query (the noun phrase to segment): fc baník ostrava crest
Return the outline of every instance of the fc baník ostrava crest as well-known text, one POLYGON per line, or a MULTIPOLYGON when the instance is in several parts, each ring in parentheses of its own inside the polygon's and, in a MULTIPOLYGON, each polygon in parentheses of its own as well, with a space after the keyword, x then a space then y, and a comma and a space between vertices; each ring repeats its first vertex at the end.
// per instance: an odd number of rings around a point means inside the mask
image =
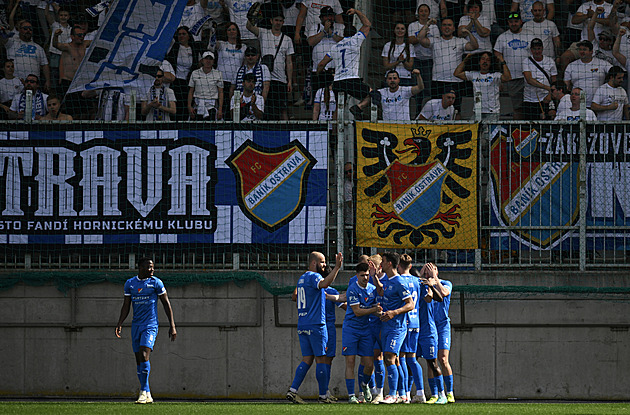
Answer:
MULTIPOLYGON (((462 203, 472 206, 472 226, 476 228, 474 184, 476 180, 473 176, 474 167, 468 165, 474 155, 472 139, 473 133, 470 129, 451 131, 441 126, 421 126, 417 128, 401 125, 383 132, 367 128, 361 130, 363 145, 359 150, 365 161, 360 177, 365 176, 364 186, 359 186, 367 200, 371 200, 370 210, 371 226, 376 228, 378 238, 386 241, 385 245, 404 247, 417 247, 422 244, 437 247, 446 247, 445 242, 453 242, 462 226, 462 203)), ((476 244, 476 237, 466 242, 472 245, 476 244)))
POLYGON ((498 130, 492 141, 490 163, 493 194, 492 207, 495 215, 503 226, 523 226, 523 229, 513 230, 512 235, 528 246, 543 249, 550 248, 569 235, 569 231, 553 229, 554 226, 570 226, 576 223, 579 214, 578 185, 578 160, 573 160, 566 155, 556 155, 546 149, 547 139, 541 140, 541 129, 547 126, 540 125, 529 129, 518 128, 498 130))
POLYGON ((243 213, 252 221, 267 231, 272 232, 285 225, 299 214, 306 200, 307 182, 311 170, 317 161, 304 147, 299 141, 295 140, 287 145, 275 148, 266 148, 258 145, 251 140, 247 140, 226 160, 226 164, 231 168, 236 178, 238 203, 243 213))

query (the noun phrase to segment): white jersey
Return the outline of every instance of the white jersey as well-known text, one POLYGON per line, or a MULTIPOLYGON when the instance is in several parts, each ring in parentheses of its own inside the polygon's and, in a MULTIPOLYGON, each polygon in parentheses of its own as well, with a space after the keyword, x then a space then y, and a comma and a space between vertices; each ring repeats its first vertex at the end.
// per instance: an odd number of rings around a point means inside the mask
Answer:
POLYGON ((543 54, 552 58, 555 58, 555 47, 553 43, 553 38, 560 36, 557 26, 554 22, 546 19, 539 23, 532 20, 524 24, 523 29, 532 34, 534 38, 538 38, 542 40, 543 44, 543 54))
POLYGON ((619 105, 615 110, 599 111, 596 118, 600 121, 622 121, 624 112, 623 111, 625 105, 628 105, 628 97, 626 91, 621 87, 613 88, 607 83, 605 83, 596 90, 592 102, 605 106, 610 105, 615 102, 619 105))
POLYGON ((442 99, 432 99, 427 102, 421 111, 421 115, 427 119, 431 121, 440 120, 453 120, 455 115, 455 109, 452 105, 447 108, 443 108, 442 103, 442 99))
POLYGON ((62 31, 58 38, 58 43, 70 43, 72 40, 70 36, 72 27, 68 25, 64 27, 58 22, 53 22, 51 26, 51 32, 52 34, 49 45, 49 52, 52 54, 61 55, 61 51, 53 46, 54 34, 57 30, 61 29, 62 31))
POLYGON ((40 85, 44 85, 44 80, 40 74, 41 66, 48 65, 48 60, 42 47, 34 42, 26 42, 15 36, 8 40, 5 46, 7 54, 7 58, 13 60, 15 69, 14 76, 21 79, 25 79, 30 74, 36 75, 40 80, 40 85))
MULTIPOLYGON (((511 0, 514 2, 519 3, 520 12, 521 14, 521 18, 523 22, 527 22, 532 21, 534 17, 531 11, 532 7, 535 2, 541 0, 511 0)), ((554 0, 542 0, 543 3, 548 5, 550 4, 554 4, 554 0)))
POLYGON ((586 93, 586 104, 589 108, 595 92, 605 81, 606 75, 612 66, 607 62, 597 58, 593 58, 590 62, 586 63, 583 62, 579 59, 569 64, 566 69, 564 77, 566 81, 571 81, 573 86, 581 88, 586 93))
POLYGON ((473 88, 475 92, 481 92, 481 112, 486 113, 499 114, 500 112, 499 90, 501 82, 501 78, 502 74, 498 72, 482 74, 478 71, 466 71, 465 75, 468 80, 472 82, 473 88))
MULTIPOLYGON (((389 62, 391 63, 396 61, 402 53, 406 60, 408 57, 405 51, 405 43, 395 45, 390 57, 390 52, 391 42, 387 42, 383 48, 381 56, 387 58, 389 55, 389 62)), ((411 72, 405 68, 403 63, 399 63, 394 69, 398 72, 400 79, 411 79, 411 72)), ((415 50, 412 45, 409 45, 409 55, 413 58, 415 58, 415 50)))
POLYGON ((223 89, 223 79, 222 74, 220 71, 213 69, 210 72, 206 73, 201 68, 192 72, 189 82, 189 87, 194 88, 193 96, 198 99, 207 100, 217 100, 219 96, 219 88, 223 89))
POLYGON ((334 80, 336 81, 359 78, 359 68, 361 52, 361 45, 366 38, 362 31, 358 31, 355 35, 343 39, 335 44, 328 56, 333 59, 335 66, 335 71, 334 80))
MULTIPOLYGON (((543 98, 549 94, 548 90, 530 85, 525 79, 523 98, 524 102, 540 102, 543 98)), ((547 86, 551 86, 550 82, 545 75, 528 57, 523 62, 523 72, 530 72, 533 79, 547 86)), ((535 61, 539 66, 546 71, 550 78, 557 75, 557 70, 553 59, 543 55, 543 58, 541 62, 535 61)))
MULTIPOLYGON (((596 16, 599 18, 607 18, 610 14, 612 10, 612 5, 604 1, 599 5, 592 1, 590 1, 582 4, 578 9, 576 13, 588 14, 588 9, 590 8, 594 11, 599 7, 603 8, 605 11, 596 16)), ((581 40, 588 40, 588 31, 587 29, 590 19, 586 19, 582 24, 581 40)), ((594 29, 595 34, 595 38, 598 38, 600 32, 607 28, 599 23, 596 23, 594 29)))
MULTIPOLYGON (((329 54, 336 43, 333 38, 325 34, 323 38, 317 44, 313 46, 312 57, 312 72, 317 72, 317 66, 326 55, 329 54)), ((324 27, 321 23, 309 29, 305 32, 307 39, 324 31, 324 27)), ((344 26, 336 23, 333 27, 333 33, 339 36, 343 37, 344 26)), ((326 70, 334 68, 334 62, 330 61, 325 67, 326 70)))
POLYGON ((22 82, 16 77, 10 79, 4 78, 0 79, 0 103, 5 103, 12 100, 15 96, 22 92, 23 86, 22 82))
POLYGON ((531 40, 535 37, 522 29, 520 33, 514 33, 509 30, 499 36, 495 43, 494 50, 502 54, 507 64, 513 79, 523 79, 522 70, 523 59, 530 55, 530 48, 531 40))
MULTIPOLYGON (((251 106, 251 102, 252 96, 248 97, 241 95, 242 101, 236 101, 236 94, 232 98, 230 105, 231 109, 234 110, 240 105, 241 110, 240 111, 241 121, 248 122, 258 120, 254 114, 253 110, 251 106)), ((262 96, 258 94, 254 94, 256 98, 255 102, 256 106, 260 111, 264 113, 264 100, 262 96)))
POLYGON ((433 81, 450 82, 464 82, 453 74, 460 62, 461 64, 465 46, 469 42, 465 39, 454 36, 450 39, 446 40, 441 37, 436 38, 431 41, 431 45, 433 54, 433 70, 432 68, 433 81))
MULTIPOLYGON (((432 47, 426 48, 419 43, 414 46, 416 55, 416 59, 423 60, 428 60, 432 59, 433 54, 431 48, 432 47)), ((409 24, 408 31, 408 36, 413 36, 417 38, 419 33, 425 25, 420 23, 417 20, 409 24)), ((432 43, 436 38, 440 37, 440 32, 436 25, 430 25, 426 36, 432 43)))
POLYGON ((238 69, 242 66, 244 58, 244 54, 247 47, 244 43, 239 50, 236 46, 226 41, 217 41, 217 57, 218 58, 217 69, 222 73, 224 81, 233 84, 236 82, 236 76, 238 69))
MULTIPOLYGON (((492 52, 492 45, 490 35, 483 37, 478 34, 477 30, 476 25, 473 25, 471 31, 472 35, 476 38, 479 46, 472 52, 475 53, 485 51, 492 52)), ((490 31, 491 22, 489 18, 483 15, 482 15, 477 19, 482 26, 490 31)), ((466 26, 471 22, 471 18, 466 15, 461 17, 459 23, 459 27, 466 26)))
POLYGON ((259 28, 259 40, 261 48, 261 56, 270 55, 275 56, 273 67, 273 71, 271 73, 271 80, 284 83, 288 83, 286 68, 287 57, 294 54, 293 42, 290 37, 282 34, 275 36, 270 29, 259 28))
POLYGON ((383 88, 378 90, 381 94, 382 113, 383 121, 391 121, 395 120, 406 121, 410 121, 409 103, 410 99, 413 95, 411 91, 412 87, 410 86, 399 86, 397 91, 391 92, 389 88, 383 88))
POLYGON ((481 0, 482 6, 482 8, 481 15, 486 17, 490 19, 491 24, 497 23, 496 13, 494 0, 481 0))
POLYGON ((254 3, 259 3, 263 0, 226 0, 226 4, 229 10, 230 22, 233 22, 237 24, 240 30, 242 39, 256 39, 255 35, 246 28, 247 20, 247 14, 249 10, 254 3))
POLYGON ((560 100, 556 109, 556 113, 559 114, 559 113, 569 111, 572 105, 572 104, 570 100, 570 94, 565 94, 560 100))
POLYGON ((320 104, 320 110, 319 114, 318 119, 324 121, 333 120, 336 109, 336 100, 334 92, 331 89, 330 96, 328 106, 325 101, 324 88, 320 88, 316 93, 314 99, 314 103, 320 104))
MULTIPOLYGON (((558 111, 556 116, 553 120, 559 120, 576 121, 580 120, 580 110, 573 111, 569 106, 569 108, 562 111, 562 112, 558 111)), ((597 121, 597 117, 593 111, 587 108, 586 111, 586 121, 597 121)))
MULTIPOLYGON (((203 19, 206 14, 205 10, 200 4, 198 0, 191 6, 185 5, 179 27, 185 26, 191 29, 201 20, 203 19)), ((197 30, 197 34, 193 34, 194 41, 201 41, 201 30, 197 30)))

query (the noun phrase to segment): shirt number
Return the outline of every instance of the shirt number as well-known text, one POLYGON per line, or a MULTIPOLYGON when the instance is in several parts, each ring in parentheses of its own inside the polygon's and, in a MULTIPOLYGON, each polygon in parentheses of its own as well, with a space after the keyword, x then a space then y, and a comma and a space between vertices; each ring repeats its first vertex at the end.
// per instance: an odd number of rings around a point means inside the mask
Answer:
POLYGON ((300 309, 304 309, 307 307, 306 302, 306 297, 304 287, 298 287, 297 290, 297 308, 300 309))

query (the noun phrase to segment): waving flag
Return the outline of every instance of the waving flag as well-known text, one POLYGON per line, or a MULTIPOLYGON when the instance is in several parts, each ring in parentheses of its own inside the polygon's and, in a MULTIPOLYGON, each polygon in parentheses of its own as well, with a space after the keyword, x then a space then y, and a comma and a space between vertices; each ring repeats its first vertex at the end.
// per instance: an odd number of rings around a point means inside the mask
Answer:
POLYGON ((140 89, 144 91, 145 85, 150 85, 171 44, 175 32, 181 20, 186 0, 114 0, 111 4, 105 21, 99 29, 74 77, 68 93, 111 87, 140 89))

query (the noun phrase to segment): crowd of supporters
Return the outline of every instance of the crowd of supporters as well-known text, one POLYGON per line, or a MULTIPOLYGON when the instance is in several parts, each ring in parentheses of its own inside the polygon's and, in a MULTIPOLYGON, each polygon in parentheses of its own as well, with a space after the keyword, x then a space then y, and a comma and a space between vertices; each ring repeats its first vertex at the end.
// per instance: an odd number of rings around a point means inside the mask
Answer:
POLYGON ((334 0, 275 0, 264 2, 252 0, 189 0, 171 45, 152 85, 137 90, 107 89, 66 93, 98 29, 105 20, 110 2, 66 1, 57 2, 0 0, 0 39, 3 77, 0 81, 0 119, 23 119, 28 98, 34 120, 128 120, 132 101, 137 103, 136 118, 154 121, 231 120, 237 108, 241 120, 335 119, 339 92, 345 92, 359 100, 349 109, 356 119, 364 119, 370 102, 379 106, 382 120, 439 120, 460 119, 462 98, 481 92, 483 118, 495 120, 509 112, 512 119, 579 119, 579 97, 585 96, 589 119, 608 120, 630 119, 626 74, 630 49, 630 0, 564 2, 523 0, 416 0, 376 1, 369 16, 353 9, 353 2, 334 0), (379 59, 373 49, 359 47, 368 34, 384 43, 379 59), (383 78, 361 79, 366 73, 383 72, 383 78), (362 25, 358 31, 350 24, 355 13, 362 25))

